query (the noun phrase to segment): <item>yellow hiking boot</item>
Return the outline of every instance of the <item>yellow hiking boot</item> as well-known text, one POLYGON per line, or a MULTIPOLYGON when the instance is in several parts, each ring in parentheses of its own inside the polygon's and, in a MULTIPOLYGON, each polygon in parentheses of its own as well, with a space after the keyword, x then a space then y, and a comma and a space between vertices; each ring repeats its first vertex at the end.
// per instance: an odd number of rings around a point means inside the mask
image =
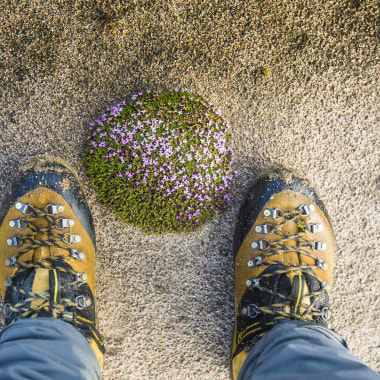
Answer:
POLYGON ((329 291, 331 287, 334 256, 334 238, 326 211, 316 192, 305 179, 291 171, 281 168, 272 168, 264 172, 254 183, 250 189, 241 208, 235 230, 234 247, 236 290, 235 321, 231 355, 231 377, 236 380, 246 357, 261 337, 275 325, 284 320, 300 320, 326 325, 331 313, 329 307, 329 291))
POLYGON ((34 158, 24 165, 14 179, 9 193, 4 197, 0 207, 0 286, 2 298, 2 309, 7 325, 23 318, 49 317, 60 319, 72 325, 88 340, 98 359, 101 368, 103 367, 104 345, 97 326, 95 300, 95 235, 92 217, 76 173, 68 164, 61 160, 45 156, 41 158, 34 158))

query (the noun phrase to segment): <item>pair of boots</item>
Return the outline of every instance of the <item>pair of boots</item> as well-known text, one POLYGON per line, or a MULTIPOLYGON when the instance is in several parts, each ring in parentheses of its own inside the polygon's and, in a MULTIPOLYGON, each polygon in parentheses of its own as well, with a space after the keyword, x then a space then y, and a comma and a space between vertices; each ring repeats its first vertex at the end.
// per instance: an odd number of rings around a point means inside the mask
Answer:
MULTIPOLYGON (((9 193, 4 197, 0 209, 0 286, 3 304, 2 309, 7 325, 23 318, 50 317, 60 319, 72 325, 86 338, 94 351, 102 369, 105 352, 102 338, 98 331, 95 302, 95 234, 92 217, 75 171, 66 162, 54 158, 47 157, 33 159, 23 166, 15 178, 9 193)), ((331 285, 334 253, 334 239, 325 209, 316 192, 301 176, 281 168, 273 168, 262 173, 250 188, 240 211, 235 231, 233 252, 235 260, 236 290, 235 323, 231 359, 232 376, 235 380, 249 352, 261 337, 275 325, 284 320, 303 320, 325 325, 330 315, 328 293, 331 285)))

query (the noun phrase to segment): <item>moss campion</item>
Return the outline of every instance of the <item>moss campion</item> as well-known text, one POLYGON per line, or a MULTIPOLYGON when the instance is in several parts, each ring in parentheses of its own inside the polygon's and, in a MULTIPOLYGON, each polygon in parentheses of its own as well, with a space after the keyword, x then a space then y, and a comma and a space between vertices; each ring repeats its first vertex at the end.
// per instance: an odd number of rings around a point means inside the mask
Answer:
POLYGON ((166 94, 148 91, 134 96, 128 104, 124 102, 112 107, 89 128, 84 153, 84 159, 91 182, 98 191, 101 200, 112 208, 119 217, 126 221, 142 228, 148 232, 156 232, 192 230, 215 215, 216 210, 223 210, 228 199, 228 192, 236 176, 232 169, 233 153, 229 143, 231 136, 229 124, 220 112, 210 103, 206 103, 201 97, 177 90, 166 94))

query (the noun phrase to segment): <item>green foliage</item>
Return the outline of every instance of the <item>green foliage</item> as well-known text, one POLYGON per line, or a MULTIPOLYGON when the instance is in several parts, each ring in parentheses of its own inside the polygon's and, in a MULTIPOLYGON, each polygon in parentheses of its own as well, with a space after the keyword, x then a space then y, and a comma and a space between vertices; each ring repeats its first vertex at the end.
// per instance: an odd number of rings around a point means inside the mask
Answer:
POLYGON ((236 176, 232 169, 233 153, 229 145, 231 134, 229 124, 221 113, 210 103, 206 103, 201 97, 177 90, 173 92, 164 94, 149 91, 133 96, 128 104, 124 102, 108 109, 105 114, 89 126, 84 152, 84 160, 91 183, 97 189, 100 199, 111 208, 122 219, 139 227, 148 232, 175 232, 192 230, 213 217, 217 211, 223 210, 228 199, 228 192, 236 176))

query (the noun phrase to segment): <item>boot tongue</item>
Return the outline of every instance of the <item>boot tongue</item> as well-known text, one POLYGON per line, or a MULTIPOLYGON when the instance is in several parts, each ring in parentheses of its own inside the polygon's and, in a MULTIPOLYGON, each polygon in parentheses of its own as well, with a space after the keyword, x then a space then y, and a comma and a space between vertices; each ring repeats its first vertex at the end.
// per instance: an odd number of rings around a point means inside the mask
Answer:
POLYGON ((35 271, 31 271, 23 281, 22 289, 28 292, 31 292, 32 290, 35 277, 35 271))
POLYGON ((292 301, 290 305, 288 306, 286 311, 290 312, 291 314, 295 314, 299 315, 303 313, 306 309, 301 305, 310 302, 309 297, 304 298, 305 295, 309 294, 309 289, 303 273, 292 272, 287 275, 291 281, 291 287, 289 295, 292 301))
MULTIPOLYGON (((32 292, 35 293, 40 293, 49 289, 49 269, 41 268, 37 268, 35 271, 35 275, 33 283, 32 292)), ((37 299, 32 301, 31 306, 32 308, 35 307, 39 306, 43 301, 42 299, 37 299)))
MULTIPOLYGON (((31 271, 24 279, 20 279, 18 284, 16 284, 19 288, 29 293, 31 292, 37 294, 48 291, 50 295, 50 299, 55 303, 59 299, 61 294, 60 275, 57 270, 51 270, 44 268, 38 268, 31 271)), ((13 303, 17 304, 30 296, 23 294, 19 292, 14 292, 13 299, 13 303)), ((37 309, 40 304, 46 300, 39 298, 31 301, 30 308, 37 309)))
MULTIPOLYGON (((35 275, 32 288, 32 292, 36 293, 40 293, 46 291, 50 289, 49 278, 49 269, 45 268, 36 268, 35 275)), ((34 251, 32 259, 35 263, 51 256, 53 248, 49 246, 38 246, 34 251)), ((43 227, 45 228, 49 227, 50 223, 43 218, 40 218, 35 221, 35 225, 41 228, 43 227)), ((46 233, 38 233, 36 238, 42 241, 49 239, 49 235, 46 233)), ((37 299, 31 302, 31 307, 37 307, 45 300, 41 299, 37 299)))
MULTIPOLYGON (((21 289, 27 293, 14 290, 7 290, 5 299, 5 303, 10 303, 14 305, 19 303, 23 303, 24 300, 30 297, 28 293, 35 292, 36 287, 36 283, 40 283, 39 276, 37 273, 41 269, 32 270, 22 275, 17 277, 14 281, 14 285, 17 289, 21 289)), ((35 306, 41 303, 41 300, 31 301, 31 306, 35 306)), ((43 289, 46 290, 47 288, 43 289)))

